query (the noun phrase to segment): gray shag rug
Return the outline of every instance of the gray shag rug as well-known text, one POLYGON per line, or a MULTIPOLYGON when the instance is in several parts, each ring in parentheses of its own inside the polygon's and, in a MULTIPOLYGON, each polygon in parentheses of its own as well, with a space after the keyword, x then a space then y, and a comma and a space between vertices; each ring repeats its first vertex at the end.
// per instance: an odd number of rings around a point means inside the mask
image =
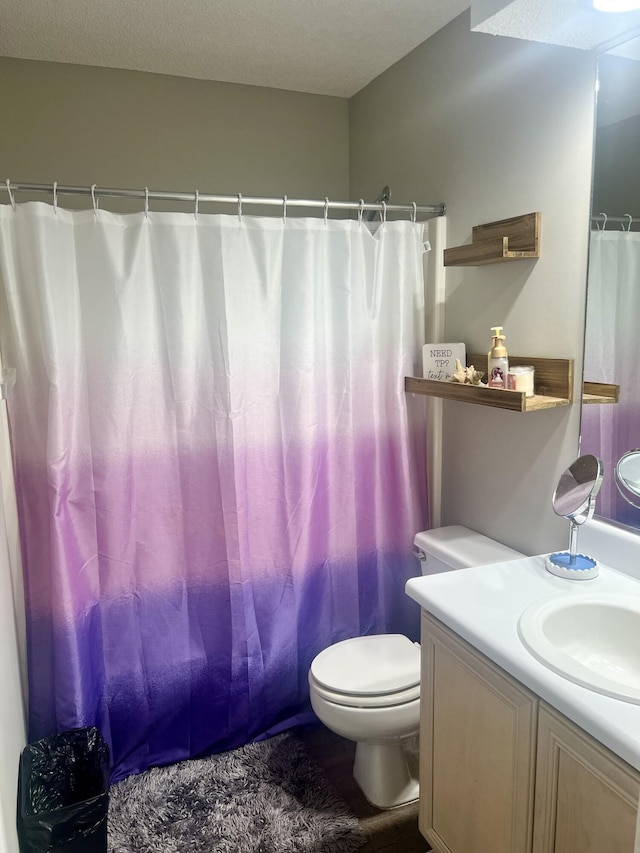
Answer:
POLYGON ((110 853, 267 853, 351 853, 363 845, 366 840, 357 820, 328 784, 321 770, 308 754, 302 742, 292 733, 284 733, 273 738, 203 759, 189 760, 170 766, 151 769, 117 783, 111 787, 108 820, 108 846, 110 853))

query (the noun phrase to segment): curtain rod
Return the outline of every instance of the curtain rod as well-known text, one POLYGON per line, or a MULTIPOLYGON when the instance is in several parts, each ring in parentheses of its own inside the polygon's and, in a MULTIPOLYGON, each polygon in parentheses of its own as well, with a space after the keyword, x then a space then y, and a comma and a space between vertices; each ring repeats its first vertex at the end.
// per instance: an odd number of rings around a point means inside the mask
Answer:
POLYGON ((221 194, 202 193, 198 191, 184 192, 160 191, 146 189, 127 189, 99 187, 95 185, 88 187, 54 184, 43 184, 16 182, 7 180, 3 183, 10 195, 14 192, 28 192, 53 194, 55 202, 57 195, 81 195, 95 198, 104 197, 136 198, 147 201, 154 200, 189 201, 195 204, 201 202, 228 203, 236 205, 241 210, 242 204, 249 204, 288 207, 304 207, 360 211, 401 212, 410 213, 414 219, 417 214, 436 217, 445 215, 446 207, 443 203, 430 205, 374 203, 342 201, 304 199, 283 197, 267 197, 221 194))
POLYGON ((630 224, 636 222, 640 222, 640 217, 634 217, 630 214, 625 214, 622 216, 611 216, 605 213, 599 213, 591 215, 591 221, 602 222, 606 225, 607 222, 630 224))

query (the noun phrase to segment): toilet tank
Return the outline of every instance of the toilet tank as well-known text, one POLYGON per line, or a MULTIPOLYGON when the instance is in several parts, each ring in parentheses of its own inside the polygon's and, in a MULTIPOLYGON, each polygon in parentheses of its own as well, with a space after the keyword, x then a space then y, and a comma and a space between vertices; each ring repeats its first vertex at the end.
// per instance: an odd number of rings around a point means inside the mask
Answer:
POLYGON ((459 525, 454 525, 417 533, 414 540, 418 555, 421 562, 423 575, 432 574, 463 568, 507 561, 521 558, 525 555, 481 534, 459 525))

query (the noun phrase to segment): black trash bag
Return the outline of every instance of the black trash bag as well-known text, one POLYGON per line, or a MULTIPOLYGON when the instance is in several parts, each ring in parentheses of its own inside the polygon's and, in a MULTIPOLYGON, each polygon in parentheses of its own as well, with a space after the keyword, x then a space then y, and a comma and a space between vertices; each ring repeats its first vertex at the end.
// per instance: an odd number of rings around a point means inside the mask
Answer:
POLYGON ((21 853, 44 853, 51 850, 68 853, 105 853, 107 848, 107 820, 109 793, 109 747, 96 727, 69 730, 27 745, 20 756, 18 791, 17 826, 21 853))

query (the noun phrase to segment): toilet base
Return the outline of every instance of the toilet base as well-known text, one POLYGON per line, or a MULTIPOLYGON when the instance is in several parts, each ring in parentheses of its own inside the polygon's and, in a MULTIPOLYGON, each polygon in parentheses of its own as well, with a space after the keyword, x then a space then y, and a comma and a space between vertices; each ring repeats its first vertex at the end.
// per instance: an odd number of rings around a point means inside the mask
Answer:
POLYGON ((355 779, 367 800, 375 807, 381 809, 390 809, 418 800, 419 786, 417 775, 417 756, 410 756, 405 752, 401 741, 373 744, 359 741, 356 746, 353 774, 355 779))

